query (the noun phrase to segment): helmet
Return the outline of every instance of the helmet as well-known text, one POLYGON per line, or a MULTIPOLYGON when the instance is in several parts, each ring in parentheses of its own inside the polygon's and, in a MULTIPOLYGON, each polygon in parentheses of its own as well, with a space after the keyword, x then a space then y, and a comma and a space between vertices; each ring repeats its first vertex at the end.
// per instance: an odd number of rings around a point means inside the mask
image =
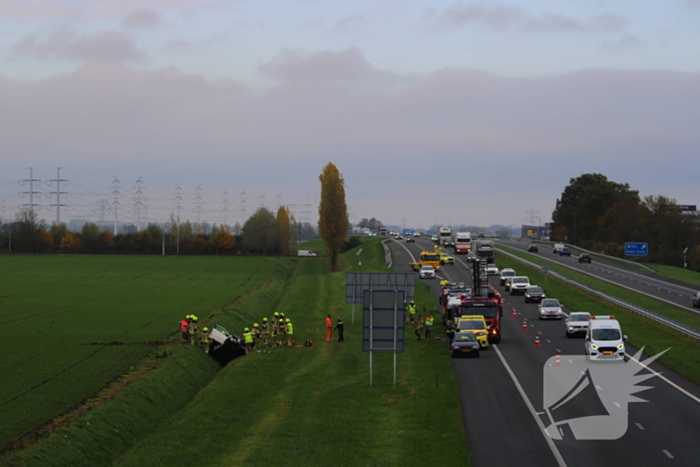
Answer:
POLYGON ((247 328, 244 328, 244 332, 249 332, 250 331, 249 328, 245 327, 247 328))
POLYGON ((279 316, 283 318, 284 317, 284 313, 280 312, 279 316))
POLYGON ((210 330, 206 327, 204 327, 203 330, 204 332, 208 332, 210 330))
POLYGON ((279 316, 279 313, 278 312, 274 312, 274 316, 279 316))
POLYGON ((263 322, 269 321, 268 320, 265 316, 263 319, 263 322))
POLYGON ((259 324, 258 323, 254 323, 253 327, 259 327, 259 324))
POLYGON ((288 317, 286 320, 287 323, 290 323, 291 321, 288 317))

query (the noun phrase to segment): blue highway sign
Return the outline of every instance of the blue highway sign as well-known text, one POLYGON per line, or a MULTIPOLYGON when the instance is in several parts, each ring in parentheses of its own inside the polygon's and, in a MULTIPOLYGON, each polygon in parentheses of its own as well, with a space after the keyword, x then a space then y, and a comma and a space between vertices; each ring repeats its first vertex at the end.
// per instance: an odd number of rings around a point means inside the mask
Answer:
POLYGON ((640 242, 626 242, 625 245, 625 256, 648 256, 648 243, 640 242))

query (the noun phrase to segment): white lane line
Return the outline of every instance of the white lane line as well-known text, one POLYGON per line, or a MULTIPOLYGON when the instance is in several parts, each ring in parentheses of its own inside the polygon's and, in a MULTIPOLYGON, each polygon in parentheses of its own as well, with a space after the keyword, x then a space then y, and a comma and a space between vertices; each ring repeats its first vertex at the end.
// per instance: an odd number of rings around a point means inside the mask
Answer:
POLYGON ((696 402, 700 403, 700 398, 699 398, 682 388, 665 377, 660 373, 643 364, 634 358, 632 355, 626 354, 629 359, 636 362, 658 377, 679 391, 695 401, 696 402))
POLYGON ((509 374, 531 414, 535 420, 535 421, 557 462, 560 467, 567 467, 562 456, 551 437, 547 434, 546 429, 524 390, 522 386, 514 373, 502 354, 496 343, 493 346, 502 363, 509 374))
POLYGON ((670 459, 674 459, 674 456, 667 450, 662 450, 663 453, 670 459))
POLYGON ((551 343, 551 342, 548 338, 546 341, 547 343, 551 343))
POLYGON ((639 423, 635 423, 635 424, 640 430, 644 431, 646 429, 639 423))
MULTIPOLYGON (((643 364, 639 361, 635 359, 632 355, 626 353, 625 355, 631 360, 636 362, 658 377, 679 391, 700 404, 700 399, 671 381, 660 373, 643 364)), ((562 312, 567 317, 569 317, 568 313, 562 312)), ((570 364, 573 361, 568 360, 570 364)), ((581 374, 585 374, 582 371, 581 374)))
POLYGON ((570 359, 567 359, 568 363, 572 363, 574 362, 570 359))
POLYGON ((621 405, 617 402, 613 402, 616 407, 621 408, 621 405))
POLYGON ((602 389, 599 385, 595 385, 596 389, 598 390, 602 390, 602 389))

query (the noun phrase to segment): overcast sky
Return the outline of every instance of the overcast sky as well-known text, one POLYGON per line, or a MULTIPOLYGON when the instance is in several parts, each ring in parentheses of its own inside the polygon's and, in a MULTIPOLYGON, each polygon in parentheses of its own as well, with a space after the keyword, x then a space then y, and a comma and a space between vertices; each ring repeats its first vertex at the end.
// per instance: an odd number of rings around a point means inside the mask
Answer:
POLYGON ((57 187, 46 183, 62 168, 62 221, 74 217, 98 219, 104 214, 98 203, 112 204, 114 177, 119 181, 120 220, 135 220, 139 186, 147 220, 165 220, 179 205, 182 219, 230 223, 252 213, 259 206, 291 205, 298 218, 316 219, 322 166, 333 161, 344 176, 352 221, 374 216, 386 223, 418 228, 436 224, 520 224, 534 210, 543 222, 550 220, 555 202, 572 177, 595 171, 648 195, 666 195, 683 204, 700 204, 700 0, 530 0, 526 1, 310 0, 0 0, 0 216, 11 217, 28 198, 29 184, 20 185, 33 166, 42 218, 54 221, 56 199, 45 196, 57 187))

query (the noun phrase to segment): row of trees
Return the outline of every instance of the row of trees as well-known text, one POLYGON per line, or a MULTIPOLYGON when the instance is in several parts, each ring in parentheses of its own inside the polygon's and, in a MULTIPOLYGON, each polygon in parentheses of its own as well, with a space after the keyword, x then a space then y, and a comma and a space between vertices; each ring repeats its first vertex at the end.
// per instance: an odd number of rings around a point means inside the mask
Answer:
POLYGON ((624 242, 648 242, 650 252, 645 261, 683 267, 685 258, 692 269, 700 270, 700 217, 684 214, 674 199, 659 195, 640 198, 638 191, 631 189, 629 185, 609 181, 605 175, 595 173, 582 175, 572 179, 556 203, 552 216, 552 240, 564 241, 597 251, 620 257, 624 257, 624 242), (682 253, 687 247, 687 254, 682 253))
POLYGON ((132 233, 113 235, 109 229, 101 228, 93 223, 86 223, 80 232, 69 232, 65 224, 52 225, 49 229, 44 220, 39 220, 37 212, 25 208, 19 212, 14 223, 3 225, 0 229, 0 243, 3 251, 27 252, 120 253, 177 254, 289 254, 292 246, 300 237, 313 238, 318 236, 316 230, 307 223, 299 225, 286 207, 280 207, 276 215, 266 208, 259 208, 246 222, 240 235, 235 235, 227 225, 214 225, 207 234, 202 233, 202 229, 188 221, 180 223, 172 215, 169 223, 164 226, 150 224, 143 230, 132 233))

